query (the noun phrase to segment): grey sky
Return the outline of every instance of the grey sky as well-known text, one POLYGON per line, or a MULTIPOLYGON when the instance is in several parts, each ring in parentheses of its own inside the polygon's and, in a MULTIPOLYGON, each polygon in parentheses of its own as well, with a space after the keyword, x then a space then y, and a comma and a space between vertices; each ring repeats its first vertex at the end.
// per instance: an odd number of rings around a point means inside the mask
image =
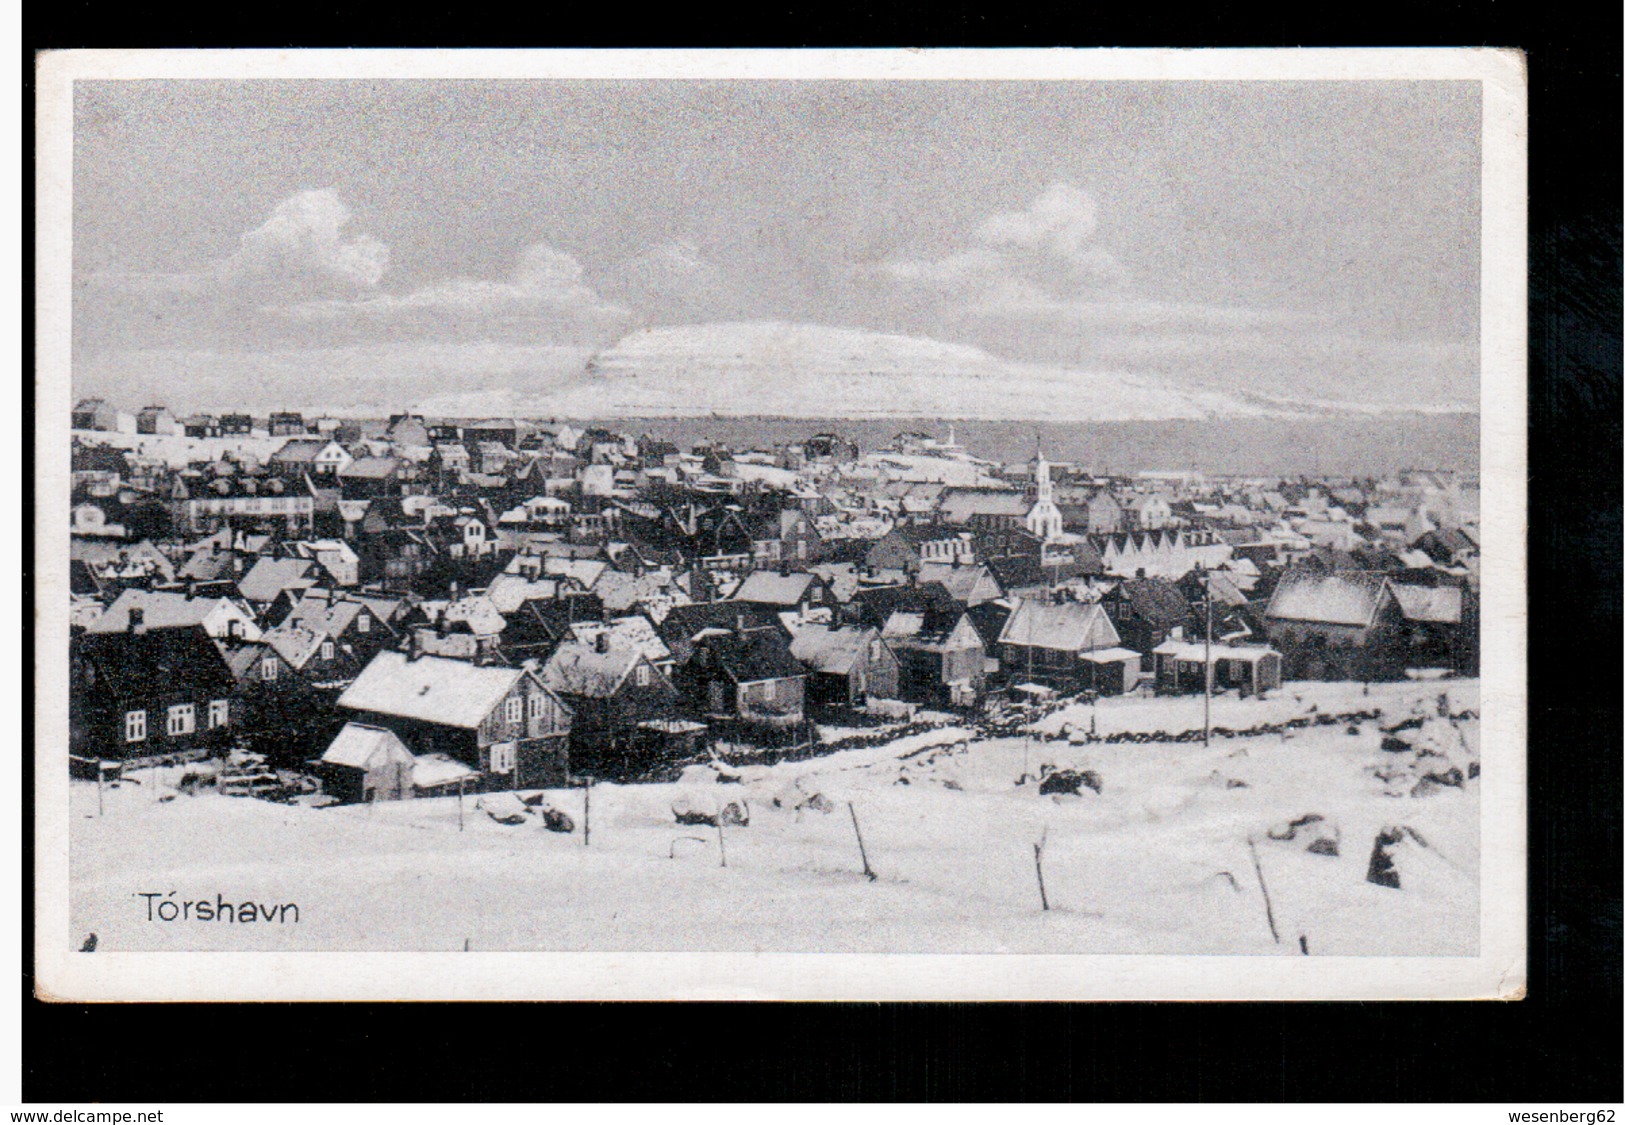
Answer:
POLYGON ((479 384, 527 376, 529 360, 565 376, 577 357, 640 326, 746 320, 803 322, 923 336, 978 346, 1004 358, 1155 373, 1174 382, 1391 405, 1471 404, 1477 401, 1479 101, 1475 83, 503 82, 80 83, 75 90, 75 378, 86 393, 251 400, 273 368, 285 379, 304 354, 334 377, 420 394, 414 381, 433 376, 479 384))

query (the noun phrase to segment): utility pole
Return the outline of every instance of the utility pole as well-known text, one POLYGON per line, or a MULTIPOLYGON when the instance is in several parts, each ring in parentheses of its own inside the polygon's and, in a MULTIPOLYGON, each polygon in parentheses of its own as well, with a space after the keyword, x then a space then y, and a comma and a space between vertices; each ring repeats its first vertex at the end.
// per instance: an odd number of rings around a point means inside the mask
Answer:
POLYGON ((1205 748, 1210 745, 1211 729, 1210 715, 1211 711, 1212 669, 1211 649, 1212 619, 1211 586, 1210 573, 1204 565, 1202 571, 1204 586, 1205 620, 1204 649, 1204 732, 1203 743, 1205 748))

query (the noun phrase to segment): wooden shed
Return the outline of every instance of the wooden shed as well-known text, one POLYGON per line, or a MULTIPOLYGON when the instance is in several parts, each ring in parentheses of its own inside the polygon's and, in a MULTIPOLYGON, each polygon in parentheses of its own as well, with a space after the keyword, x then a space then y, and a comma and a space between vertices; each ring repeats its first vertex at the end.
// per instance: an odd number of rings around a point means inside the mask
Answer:
POLYGON ((327 793, 345 802, 364 802, 407 799, 413 796, 415 757, 392 731, 381 727, 349 721, 341 730, 315 765, 327 793))

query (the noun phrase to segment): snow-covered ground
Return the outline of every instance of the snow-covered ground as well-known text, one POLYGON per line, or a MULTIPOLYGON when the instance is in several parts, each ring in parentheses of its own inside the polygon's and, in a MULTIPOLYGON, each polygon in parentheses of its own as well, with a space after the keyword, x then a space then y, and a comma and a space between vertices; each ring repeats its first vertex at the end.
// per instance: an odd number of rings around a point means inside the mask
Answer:
MULTIPOLYGON (((412 950, 1228 953, 1298 955, 1300 935, 1311 954, 1474 955, 1478 945, 1479 782, 1415 797, 1393 768, 1414 756, 1382 751, 1376 722, 1350 735, 1342 724, 1202 743, 1082 743, 1021 737, 966 743, 968 732, 951 727, 809 761, 742 769, 742 784, 717 784, 710 768, 691 769, 681 783, 593 788, 590 845, 583 845, 581 790, 548 794, 578 825, 571 835, 548 832, 537 817, 502 826, 465 799, 461 832, 457 798, 314 809, 206 793, 157 801, 151 783, 105 790, 99 815, 95 785, 73 784, 71 925, 75 943, 93 931, 106 950, 412 950), (149 908, 172 891, 174 901, 297 903, 298 922, 148 921, 149 908), (676 825, 671 806, 681 798, 697 805, 744 798, 751 823, 725 829, 725 868, 715 828, 676 825), (1044 764, 1095 771, 1102 791, 1055 797, 1016 780, 1044 764), (1375 836, 1387 827, 1412 830, 1392 849, 1400 890, 1365 881, 1375 836), (1311 813, 1326 819, 1288 841, 1270 839, 1270 830, 1311 813), (1041 840, 1049 911, 1041 910, 1032 846, 1041 840), (848 803, 856 813, 876 880, 865 878, 848 803), (1311 837, 1336 836, 1337 856, 1306 851, 1311 837), (792 808, 818 793, 828 811, 792 808)), ((1477 681, 1383 685, 1290 684, 1268 701, 1216 700, 1213 722, 1237 728, 1308 714, 1380 709, 1385 724, 1429 710, 1446 689, 1454 712, 1478 708, 1477 681)), ((1041 730, 1087 730, 1092 709, 1097 732, 1201 728, 1201 698, 1107 700, 1047 717, 1041 730)), ((1477 723, 1432 719, 1415 737, 1460 765, 1476 759, 1477 723)))

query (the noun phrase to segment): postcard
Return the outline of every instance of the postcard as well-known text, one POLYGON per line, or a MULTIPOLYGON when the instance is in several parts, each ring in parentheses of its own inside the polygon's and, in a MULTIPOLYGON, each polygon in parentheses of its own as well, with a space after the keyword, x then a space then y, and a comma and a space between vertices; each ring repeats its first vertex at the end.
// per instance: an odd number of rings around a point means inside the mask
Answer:
POLYGON ((41 996, 66 1001, 325 999, 1518 999, 1525 982, 1525 76, 1516 51, 1434 50, 72 51, 38 60, 36 965, 41 996))

